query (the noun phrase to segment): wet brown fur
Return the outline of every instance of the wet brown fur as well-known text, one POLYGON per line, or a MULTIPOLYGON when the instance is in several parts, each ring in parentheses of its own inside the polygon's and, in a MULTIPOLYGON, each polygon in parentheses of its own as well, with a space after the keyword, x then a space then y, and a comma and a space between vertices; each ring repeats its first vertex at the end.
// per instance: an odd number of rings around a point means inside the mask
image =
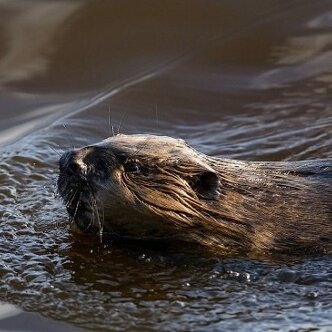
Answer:
MULTIPOLYGON (((174 237, 187 241, 193 241, 226 253, 266 253, 299 254, 332 253, 332 160, 322 160, 302 162, 251 162, 213 158, 198 152, 187 145, 184 141, 162 136, 142 135, 118 135, 102 142, 76 151, 75 158, 88 168, 86 176, 93 173, 91 169, 98 170, 98 165, 103 159, 108 168, 107 179, 100 180, 95 176, 88 181, 96 193, 94 197, 104 213, 103 224, 105 231, 113 232, 123 235, 141 238, 157 237, 174 237), (137 172, 125 171, 129 162, 139 166, 137 172)), ((59 180, 60 194, 68 191, 68 177, 62 169, 59 180)), ((77 204, 89 204, 86 200, 77 204)))

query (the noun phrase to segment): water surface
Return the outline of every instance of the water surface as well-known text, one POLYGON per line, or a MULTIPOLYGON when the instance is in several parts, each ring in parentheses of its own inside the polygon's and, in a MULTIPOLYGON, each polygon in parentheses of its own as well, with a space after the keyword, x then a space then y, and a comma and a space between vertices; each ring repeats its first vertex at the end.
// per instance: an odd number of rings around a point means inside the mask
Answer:
POLYGON ((65 323, 69 332, 75 328, 96 330, 165 331, 263 331, 270 330, 295 331, 332 330, 332 257, 265 260, 242 258, 223 258, 185 247, 100 242, 98 237, 77 234, 68 228, 67 216, 61 200, 55 197, 58 159, 64 150, 98 141, 114 133, 154 133, 184 138, 197 149, 210 155, 251 160, 305 160, 332 157, 332 1, 286 1, 268 0, 232 1, 199 0, 155 1, 77 1, 1 0, 0 5, 0 235, 0 300, 65 323))

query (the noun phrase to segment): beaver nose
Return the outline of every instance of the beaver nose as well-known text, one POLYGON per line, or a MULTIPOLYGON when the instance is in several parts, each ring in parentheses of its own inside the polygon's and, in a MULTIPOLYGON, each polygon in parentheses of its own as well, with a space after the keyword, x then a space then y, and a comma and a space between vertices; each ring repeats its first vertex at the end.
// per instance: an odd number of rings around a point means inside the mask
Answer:
POLYGON ((60 172, 65 172, 74 175, 84 174, 84 168, 86 167, 82 167, 82 162, 80 162, 79 151, 70 151, 65 153, 60 157, 59 164, 60 172))
POLYGON ((106 178, 109 174, 107 164, 107 157, 103 151, 96 147, 86 147, 79 150, 75 150, 64 153, 59 160, 59 164, 60 172, 64 172, 70 175, 78 176, 86 178, 94 176, 99 177, 106 178))

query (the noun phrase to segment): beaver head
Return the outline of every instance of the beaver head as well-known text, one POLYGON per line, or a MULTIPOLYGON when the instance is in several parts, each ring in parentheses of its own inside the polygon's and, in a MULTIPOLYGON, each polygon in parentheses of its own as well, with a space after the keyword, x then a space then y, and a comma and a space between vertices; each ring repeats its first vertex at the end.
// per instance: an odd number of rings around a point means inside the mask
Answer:
POLYGON ((217 200, 220 194, 220 183, 218 175, 204 160, 204 156, 195 151, 182 140, 166 137, 147 135, 118 135, 107 139, 98 144, 65 153, 60 160, 60 174, 58 180, 58 189, 65 202, 69 214, 75 223, 84 231, 94 231, 102 229, 108 232, 113 232, 123 235, 137 237, 162 237, 166 236, 187 237, 197 216, 204 213, 203 205, 212 200, 217 200))

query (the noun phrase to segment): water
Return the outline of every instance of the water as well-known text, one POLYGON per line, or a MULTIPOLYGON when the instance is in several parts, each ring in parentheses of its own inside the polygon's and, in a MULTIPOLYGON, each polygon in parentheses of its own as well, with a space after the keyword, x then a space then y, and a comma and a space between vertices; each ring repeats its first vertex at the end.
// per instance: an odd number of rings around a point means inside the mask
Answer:
MULTIPOLYGON (((215 257, 188 247, 156 246, 128 243, 100 243, 98 237, 77 234, 68 228, 67 216, 62 203, 55 195, 58 157, 64 150, 101 140, 114 132, 163 134, 183 138, 200 151, 211 155, 250 160, 303 160, 332 157, 332 6, 330 1, 276 1, 268 0, 233 1, 196 0, 186 1, 77 1, 1 0, 0 5, 0 229, 0 300, 67 324, 61 330, 86 329, 96 330, 165 331, 267 331, 332 331, 332 257, 265 260, 215 257)), ((13 320, 13 328, 22 328, 18 320, 13 320)), ((58 324, 50 321, 50 329, 58 324)), ((7 326, 0 319, 0 328, 7 326)))

